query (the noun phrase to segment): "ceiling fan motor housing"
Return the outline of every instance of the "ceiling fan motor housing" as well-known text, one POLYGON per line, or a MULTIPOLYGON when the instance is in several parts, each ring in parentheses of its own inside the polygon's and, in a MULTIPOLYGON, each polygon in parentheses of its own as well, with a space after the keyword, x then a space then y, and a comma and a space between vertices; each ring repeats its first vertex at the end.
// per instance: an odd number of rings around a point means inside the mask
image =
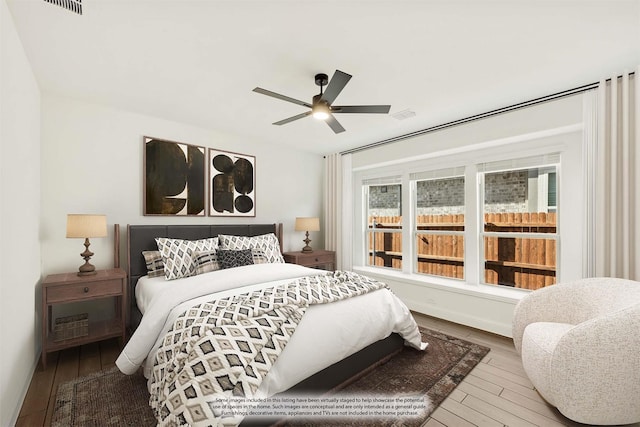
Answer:
POLYGON ((327 107, 329 107, 329 105, 327 101, 321 99, 322 94, 318 94, 313 96, 312 104, 313 106, 325 104, 327 107))

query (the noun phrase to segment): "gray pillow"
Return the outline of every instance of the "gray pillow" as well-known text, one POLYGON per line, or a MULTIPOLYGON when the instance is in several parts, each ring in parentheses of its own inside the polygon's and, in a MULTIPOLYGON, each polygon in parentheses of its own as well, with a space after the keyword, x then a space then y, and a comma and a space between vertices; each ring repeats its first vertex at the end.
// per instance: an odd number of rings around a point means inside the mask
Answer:
POLYGON ((245 249, 241 250, 217 250, 218 261, 223 269, 231 268, 254 264, 253 255, 251 249, 245 249))

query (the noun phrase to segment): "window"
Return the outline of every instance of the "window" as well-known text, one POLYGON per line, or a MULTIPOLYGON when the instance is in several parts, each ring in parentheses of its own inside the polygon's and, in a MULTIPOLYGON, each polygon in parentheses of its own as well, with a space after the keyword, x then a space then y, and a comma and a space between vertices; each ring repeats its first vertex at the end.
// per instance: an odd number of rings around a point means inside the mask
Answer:
MULTIPOLYGON (((354 207, 362 213, 354 229, 354 265, 375 268, 383 275, 386 268, 398 271, 419 281, 438 280, 432 283, 447 284, 448 279, 475 285, 533 290, 552 285, 561 280, 560 272, 561 260, 564 277, 576 277, 582 267, 580 259, 580 223, 582 216, 580 186, 577 191, 560 195, 560 155, 557 150, 516 159, 496 150, 484 153, 482 159, 496 159, 481 164, 470 154, 463 165, 436 161, 408 163, 407 172, 398 173, 398 167, 377 171, 381 177, 372 178, 356 174, 354 184, 363 190, 361 201, 354 207), (571 227, 560 227, 560 209, 565 221, 570 221, 571 227), (560 251, 560 235, 565 243, 560 251)), ((579 163, 574 156, 566 156, 562 168, 573 188, 580 185, 579 163)))
POLYGON ((482 222, 483 261, 484 267, 483 282, 487 284, 498 285, 534 290, 556 283, 557 249, 558 232, 557 211, 555 204, 555 185, 557 165, 549 164, 542 166, 517 167, 528 164, 560 161, 556 156, 547 156, 543 158, 518 159, 510 162, 513 168, 503 169, 505 165, 499 162, 480 165, 483 197, 482 222), (552 200, 549 193, 550 182, 553 182, 554 195, 552 200), (550 206, 550 201, 554 201, 554 206, 550 206))
POLYGON ((464 279, 464 222, 465 200, 465 181, 464 176, 436 177, 463 172, 462 168, 457 171, 438 171, 427 173, 412 174, 411 179, 415 184, 415 223, 415 273, 426 274, 460 279, 464 279))
POLYGON ((366 217, 367 221, 367 265, 381 267, 386 267, 401 270, 403 257, 402 242, 402 186, 398 177, 368 180, 364 186, 367 203, 366 217))

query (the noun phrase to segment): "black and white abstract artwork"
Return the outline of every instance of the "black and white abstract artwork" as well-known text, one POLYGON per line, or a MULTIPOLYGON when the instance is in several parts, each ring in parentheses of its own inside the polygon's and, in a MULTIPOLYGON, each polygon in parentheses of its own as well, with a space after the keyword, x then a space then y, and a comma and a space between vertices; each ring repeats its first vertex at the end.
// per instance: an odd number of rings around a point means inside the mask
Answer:
POLYGON ((218 150, 210 148, 208 160, 209 176, 209 216, 230 216, 255 217, 255 157, 248 155, 218 150))
POLYGON ((143 211, 144 215, 197 216, 205 216, 205 160, 206 152, 204 147, 148 137, 144 137, 144 204, 143 211))

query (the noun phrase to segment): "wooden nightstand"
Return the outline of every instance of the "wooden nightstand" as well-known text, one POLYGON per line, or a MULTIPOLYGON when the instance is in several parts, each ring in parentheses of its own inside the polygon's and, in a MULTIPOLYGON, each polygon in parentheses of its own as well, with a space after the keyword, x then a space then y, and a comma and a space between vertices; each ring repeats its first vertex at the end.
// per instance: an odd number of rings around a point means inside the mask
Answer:
MULTIPOLYGON (((92 342, 99 341, 114 337, 121 337, 123 346, 126 341, 125 317, 126 311, 126 272, 118 268, 105 270, 98 270, 97 274, 89 276, 78 276, 76 272, 50 275, 46 277, 42 283, 42 350, 41 361, 44 370, 46 367, 46 359, 47 353, 92 342), (84 329, 76 328, 81 331, 86 331, 67 334, 55 333, 52 329, 52 306, 60 304, 66 304, 104 298, 114 298, 115 314, 113 319, 94 321, 88 312, 88 330, 84 321, 77 321, 66 326, 83 325, 84 329)), ((61 325, 56 325, 62 329, 61 325)))
POLYGON ((335 270, 336 256, 335 251, 319 250, 314 250, 313 252, 307 253, 299 251, 282 253, 286 263, 292 263, 309 267, 331 270, 335 270))

